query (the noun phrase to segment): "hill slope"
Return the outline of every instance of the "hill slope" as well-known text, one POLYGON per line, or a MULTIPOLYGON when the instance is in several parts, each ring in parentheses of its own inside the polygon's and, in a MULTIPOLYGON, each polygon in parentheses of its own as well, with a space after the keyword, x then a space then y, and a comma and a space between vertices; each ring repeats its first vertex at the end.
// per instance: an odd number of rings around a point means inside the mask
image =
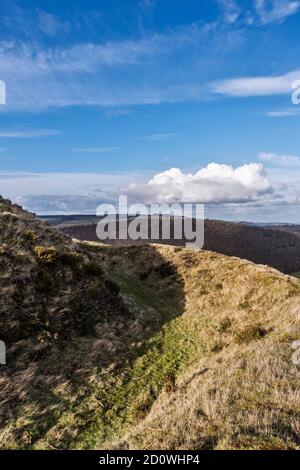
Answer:
POLYGON ((7 365, 0 368, 0 444, 2 448, 160 448, 164 449, 261 448, 299 448, 299 369, 292 364, 292 341, 300 338, 300 320, 299 316, 300 282, 272 269, 207 251, 196 252, 178 247, 151 245, 139 247, 115 247, 73 242, 68 238, 6 201, 0 199, 1 227, 0 316, 5 327, 1 334, 7 345, 7 365))
MULTIPOLYGON (((275 228, 265 228, 237 223, 205 219, 205 240, 204 249, 216 252, 230 256, 236 256, 257 263, 269 265, 285 273, 292 273, 300 270, 300 238, 298 232, 275 228)), ((83 223, 79 220, 75 221, 72 226, 72 218, 67 224, 57 225, 64 233, 81 240, 99 241, 96 235, 96 224, 83 223)), ((185 240, 175 240, 171 235, 171 240, 166 242, 163 240, 155 241, 161 243, 166 243, 177 246, 184 246, 185 240)), ((108 239, 108 243, 117 244, 128 244, 128 242, 122 242, 108 239)), ((148 242, 152 242, 150 236, 148 242)), ((120 224, 125 224, 122 220, 120 224)))

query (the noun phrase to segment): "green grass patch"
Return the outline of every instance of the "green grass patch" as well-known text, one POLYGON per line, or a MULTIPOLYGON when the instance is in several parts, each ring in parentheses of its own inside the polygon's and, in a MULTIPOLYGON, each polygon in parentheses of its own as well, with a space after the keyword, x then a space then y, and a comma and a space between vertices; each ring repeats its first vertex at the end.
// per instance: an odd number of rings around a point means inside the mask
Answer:
MULTIPOLYGON (((119 262, 112 262, 113 258, 110 253, 110 261, 106 263, 105 271, 113 283, 118 285, 122 292, 135 300, 136 307, 140 309, 140 321, 144 323, 145 328, 139 337, 140 345, 130 349, 130 341, 138 339, 127 337, 128 347, 124 347, 123 357, 118 357, 120 364, 116 369, 108 374, 100 385, 91 387, 83 387, 82 395, 65 411, 71 413, 78 432, 75 438, 68 436, 58 442, 52 441, 51 445, 63 448, 91 448, 100 447, 106 441, 117 438, 146 415, 162 390, 170 393, 175 389, 177 379, 193 362, 200 352, 211 354, 211 346, 199 341, 199 331, 204 331, 208 320, 202 315, 190 317, 184 316, 183 289, 179 279, 173 279, 174 270, 166 267, 150 270, 149 275, 141 282, 139 272, 134 270, 134 262, 130 270, 119 262), (177 290, 171 287, 176 280, 178 285, 177 290), (86 425, 82 429, 82 417, 86 425)), ((78 352, 76 347, 74 354, 78 352)))

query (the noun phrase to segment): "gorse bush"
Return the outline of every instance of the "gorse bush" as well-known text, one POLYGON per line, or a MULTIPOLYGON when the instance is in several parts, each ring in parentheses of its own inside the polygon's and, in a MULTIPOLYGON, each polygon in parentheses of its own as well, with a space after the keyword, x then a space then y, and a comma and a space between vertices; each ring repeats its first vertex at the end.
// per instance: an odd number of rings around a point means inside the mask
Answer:
POLYGON ((33 250, 36 257, 38 263, 47 265, 54 264, 58 259, 58 253, 55 247, 53 246, 49 247, 37 246, 33 250))
POLYGON ((37 241, 39 237, 32 229, 26 229, 24 232, 23 236, 25 240, 26 241, 31 243, 37 241))
POLYGON ((103 272, 99 263, 89 260, 85 260, 81 253, 75 251, 67 252, 61 252, 54 246, 47 247, 41 246, 35 246, 33 250, 35 256, 38 263, 40 267, 70 268, 74 275, 76 275, 80 279, 86 277, 98 277, 103 275, 103 272))

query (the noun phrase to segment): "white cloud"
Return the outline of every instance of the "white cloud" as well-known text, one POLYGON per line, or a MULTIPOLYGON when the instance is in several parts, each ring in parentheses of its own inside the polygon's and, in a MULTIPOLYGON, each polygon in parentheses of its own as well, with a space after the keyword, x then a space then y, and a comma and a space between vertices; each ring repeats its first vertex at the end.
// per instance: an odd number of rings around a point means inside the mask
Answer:
POLYGON ((292 94, 292 86, 293 82, 300 79, 300 70, 296 70, 286 74, 275 76, 250 77, 235 78, 218 81, 211 84, 211 89, 214 93, 239 97, 262 96, 288 94, 292 94))
POLYGON ((115 198, 108 193, 99 190, 98 192, 84 195, 49 195, 47 194, 22 196, 15 198, 15 202, 34 213, 41 214, 96 214, 96 209, 100 204, 105 203, 113 204, 115 202, 115 198))
POLYGON ((255 200, 265 194, 272 192, 271 186, 266 175, 262 164, 253 163, 234 168, 228 165, 212 163, 206 167, 201 169, 195 173, 183 173, 179 168, 173 168, 162 173, 157 174, 145 184, 139 184, 133 183, 123 192, 133 198, 145 202, 165 202, 169 203, 174 202, 195 202, 211 204, 212 203, 247 202, 255 200))
POLYGON ((139 6, 146 9, 150 8, 154 8, 156 3, 156 0, 140 0, 139 2, 139 6))
POLYGON ((194 87, 183 88, 184 83, 179 83, 181 74, 172 67, 172 73, 157 77, 153 76, 153 67, 161 66, 161 60, 167 65, 174 52, 198 43, 208 30, 199 25, 192 25, 184 28, 180 28, 165 35, 156 34, 146 39, 109 42, 102 44, 84 43, 68 48, 50 48, 42 49, 35 44, 30 43, 0 42, 0 76, 7 84, 8 92, 7 105, 2 108, 3 113, 12 109, 25 108, 36 109, 54 106, 87 105, 100 105, 105 106, 156 103, 163 101, 172 101, 176 94, 176 101, 181 94, 182 98, 195 93, 194 87), (121 81, 119 74, 124 72, 121 81), (116 78, 112 78, 112 72, 116 78))
POLYGON ((81 148, 77 148, 71 149, 76 152, 87 153, 105 153, 112 152, 118 149, 120 147, 85 147, 81 148))
POLYGON ((279 22, 283 20, 287 17, 292 15, 298 12, 300 8, 300 1, 292 0, 255 0, 255 9, 258 16, 262 24, 266 24, 275 22, 279 22))
POLYGON ((0 128, 0 138, 6 139, 13 138, 11 139, 16 139, 21 138, 19 139, 30 138, 35 138, 46 137, 62 135, 63 133, 62 131, 54 129, 43 129, 29 130, 31 129, 25 130, 1 130, 0 128))
POLYGON ((124 116, 129 115, 134 113, 134 110, 132 109, 126 108, 112 109, 114 108, 107 110, 107 115, 110 116, 124 116))
POLYGON ((153 141, 160 141, 165 140, 178 136, 178 134, 176 133, 159 133, 155 134, 152 134, 141 137, 141 139, 153 141))
POLYGON ((267 205, 271 208, 273 208, 274 214, 280 215, 281 220, 282 219, 286 218, 286 211, 297 207, 297 213, 298 223, 300 223, 299 218, 300 194, 300 173, 298 170, 297 164, 289 165, 290 164, 277 163, 273 167, 268 169, 268 175, 271 180, 274 191, 270 198, 263 201, 263 205, 267 205))
POLYGON ((38 10, 38 17, 39 29, 46 35, 50 37, 53 37, 60 33, 60 34, 65 32, 69 29, 68 28, 66 24, 61 22, 59 18, 52 14, 48 12, 42 10, 38 10))
POLYGON ((266 116, 271 117, 277 118, 278 117, 288 117, 299 116, 300 114, 300 108, 295 106, 294 108, 279 109, 277 110, 270 111, 266 113, 266 116))
MULTIPOLYGON (((70 24, 64 25, 60 19, 48 12, 37 10, 38 17, 28 17, 28 12, 19 7, 14 12, 9 19, 9 26, 16 29, 15 37, 24 39, 0 41, 0 75, 7 85, 7 104, 0 109, 4 113, 14 110, 37 110, 53 107, 60 107, 77 105, 114 106, 128 106, 197 100, 208 95, 207 82, 224 70, 224 66, 232 67, 242 52, 241 46, 247 45, 252 36, 247 37, 247 28, 250 23, 257 24, 254 19, 255 8, 247 9, 243 7, 242 3, 234 0, 218 0, 223 6, 223 15, 210 22, 199 21, 174 28, 166 29, 163 33, 145 34, 141 31, 140 39, 100 42, 96 42, 91 27, 86 32, 86 41, 70 46, 59 46, 62 42, 47 41, 42 48, 41 33, 54 37, 72 28, 80 31, 80 22, 70 19, 70 24), (229 27, 228 22, 239 26, 229 27), (229 57, 231 52, 238 53, 229 57)), ((287 2, 283 0, 273 0, 271 11, 280 12, 281 17, 296 11, 299 1, 287 2)), ((225 82, 215 84, 216 92, 236 95, 235 91, 224 89, 225 82)), ((268 11, 264 2, 257 6, 257 10, 266 21, 268 11)), ((81 23, 91 26, 92 14, 81 23)), ((152 5, 154 1, 144 0, 143 5, 152 5)), ((244 90, 243 84, 235 82, 235 86, 241 85, 244 90)), ((243 91, 236 96, 245 96, 243 91)), ((256 88, 254 81, 250 84, 256 88)))
POLYGON ((223 10, 223 14, 225 21, 231 24, 235 23, 239 17, 241 13, 241 10, 239 6, 236 1, 232 0, 218 0, 218 2, 223 10))
POLYGON ((78 105, 96 105, 108 107, 128 107, 139 104, 155 104, 165 102, 178 102, 188 100, 196 100, 205 94, 206 74, 216 70, 216 65, 211 60, 211 49, 224 61, 224 56, 236 46, 240 33, 222 29, 219 22, 204 23, 198 22, 167 30, 165 33, 148 35, 135 40, 112 41, 103 43, 84 42, 68 47, 40 47, 36 41, 0 41, 0 75, 7 85, 7 105, 1 108, 1 112, 7 112, 18 109, 31 111, 52 107, 60 107, 78 105), (178 67, 178 57, 180 57, 180 67, 178 67))
POLYGON ((279 23, 285 20, 286 18, 295 14, 299 11, 300 5, 300 0, 252 0, 253 5, 249 8, 241 2, 238 3, 236 0, 217 0, 223 11, 223 19, 230 24, 235 23, 238 19, 242 24, 251 25, 266 25, 270 23, 279 23))
POLYGON ((300 165, 300 157, 295 155, 281 155, 269 152, 262 152, 259 154, 259 158, 263 161, 286 166, 285 165, 293 167, 299 167, 300 165))
POLYGON ((98 174, 94 173, 38 173, 0 172, 0 194, 17 202, 36 213, 95 213, 96 207, 103 202, 115 202, 119 193, 128 194, 130 202, 178 202, 183 200, 187 202, 205 202, 208 216, 230 220, 275 221, 292 221, 299 224, 300 188, 299 171, 295 171, 295 167, 278 165, 268 168, 266 177, 262 164, 249 164, 235 169, 227 165, 212 164, 193 174, 184 173, 177 169, 162 173, 151 179, 147 173, 98 174), (128 188, 122 192, 119 188, 128 188))
POLYGON ((112 174, 90 173, 77 173, 57 172, 41 173, 19 172, 0 172, 0 194, 22 205, 29 210, 40 213, 61 212, 80 212, 95 213, 97 206, 104 201, 114 200, 120 187, 127 185, 133 181, 143 181, 147 176, 141 173, 116 173, 112 174))
POLYGON ((105 191, 116 191, 118 187, 124 186, 124 184, 128 184, 132 181, 143 180, 143 174, 139 173, 115 173, 111 174, 91 173, 50 172, 46 173, 22 172, 0 172, 0 194, 9 197, 15 198, 16 196, 29 195, 39 195, 43 194, 54 195, 81 195, 89 193, 100 187, 105 189, 105 191))

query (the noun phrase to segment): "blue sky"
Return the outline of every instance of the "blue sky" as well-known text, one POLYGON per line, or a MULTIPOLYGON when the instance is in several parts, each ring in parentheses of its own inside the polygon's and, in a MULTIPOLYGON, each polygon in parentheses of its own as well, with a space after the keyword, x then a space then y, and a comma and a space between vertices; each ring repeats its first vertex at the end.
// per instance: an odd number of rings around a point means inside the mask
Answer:
POLYGON ((76 0, 70 1, 0 0, 0 79, 6 82, 7 104, 0 106, 0 193, 38 213, 77 212, 94 213, 99 202, 114 199, 119 192, 128 192, 138 201, 205 202, 208 216, 236 220, 299 222, 300 186, 300 153, 298 136, 300 107, 291 103, 292 83, 300 78, 299 47, 300 2, 287 0, 141 0, 76 0))

